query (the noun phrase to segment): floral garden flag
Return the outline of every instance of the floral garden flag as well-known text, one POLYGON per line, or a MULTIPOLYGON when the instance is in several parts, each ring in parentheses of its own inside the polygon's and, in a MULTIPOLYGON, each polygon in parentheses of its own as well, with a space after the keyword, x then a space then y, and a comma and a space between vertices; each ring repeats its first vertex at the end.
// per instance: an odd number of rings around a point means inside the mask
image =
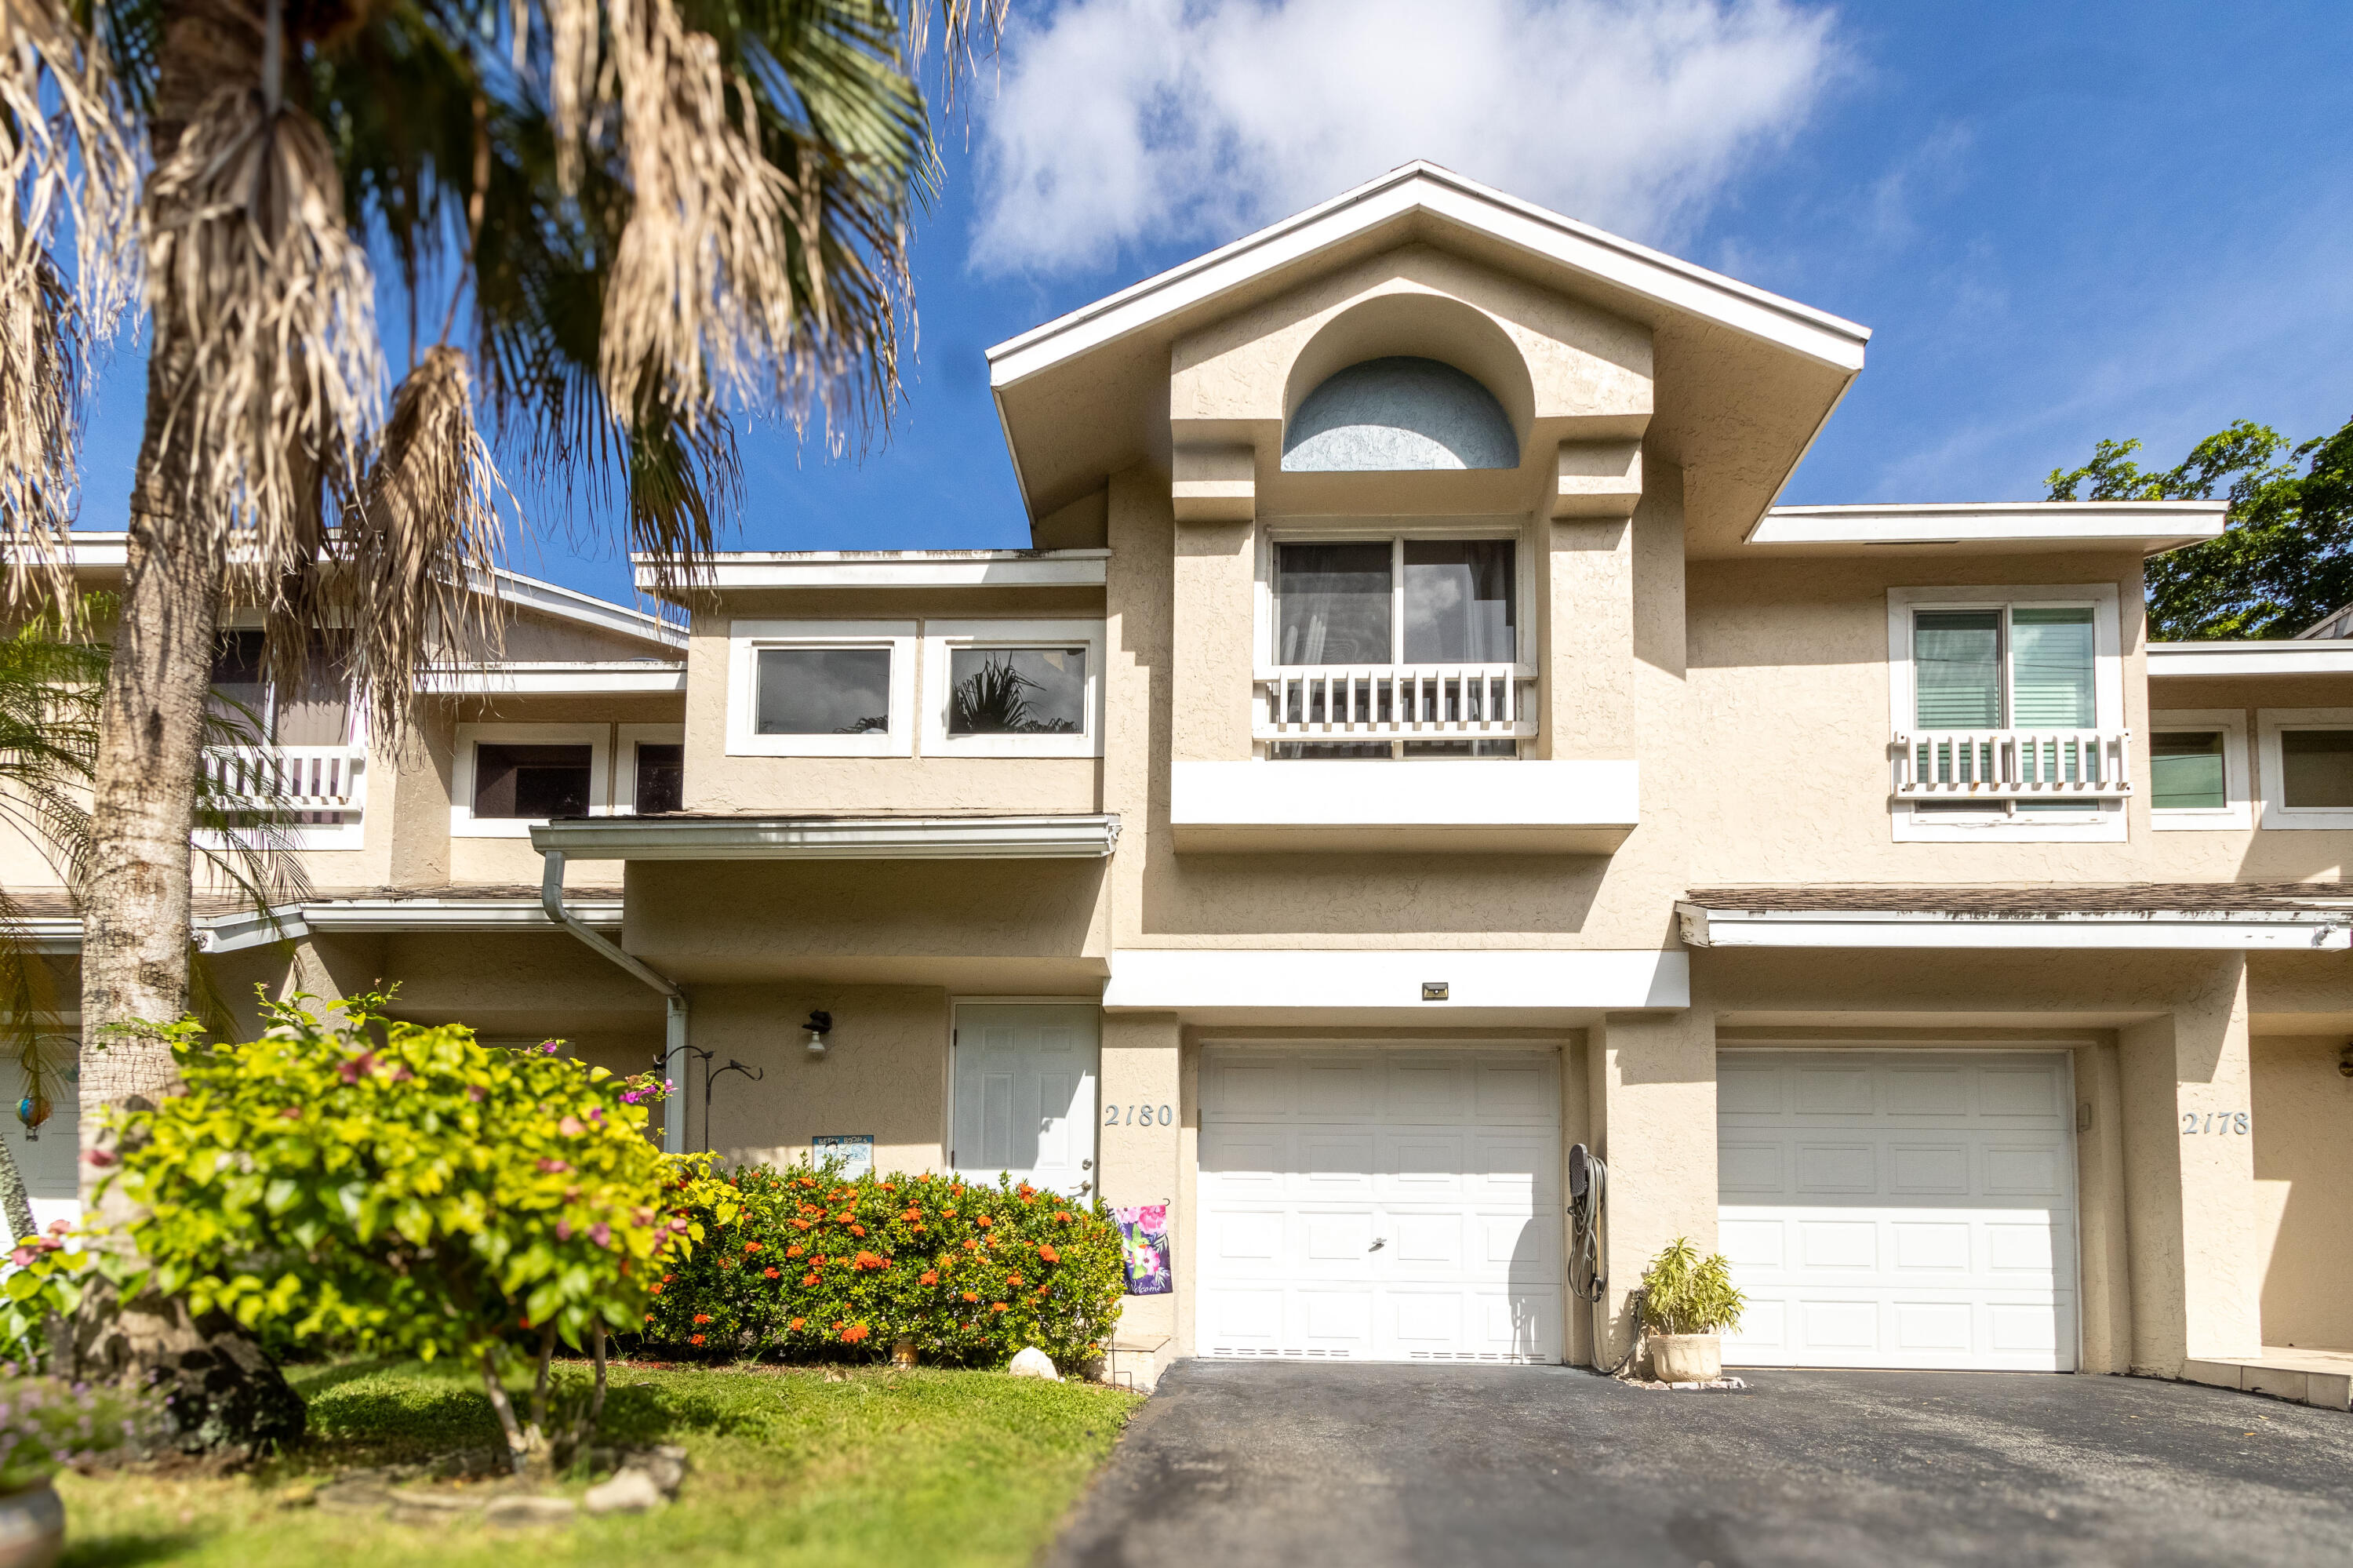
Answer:
POLYGON ((1128 1295, 1168 1294, 1173 1291, 1166 1203, 1114 1208, 1113 1212, 1123 1238, 1123 1257, 1128 1295))

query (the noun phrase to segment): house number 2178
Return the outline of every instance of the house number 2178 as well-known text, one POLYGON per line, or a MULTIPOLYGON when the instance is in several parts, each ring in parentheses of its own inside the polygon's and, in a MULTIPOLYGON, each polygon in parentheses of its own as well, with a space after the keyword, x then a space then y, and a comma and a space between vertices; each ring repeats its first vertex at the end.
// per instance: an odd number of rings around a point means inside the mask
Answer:
POLYGON ((1129 1125, 1148 1126, 1172 1126, 1174 1120, 1172 1109, 1168 1104, 1155 1106, 1138 1103, 1124 1105, 1113 1104, 1107 1106, 1103 1125, 1107 1127, 1129 1125))
POLYGON ((2249 1113, 2242 1112, 2182 1113, 2182 1135, 2215 1134, 2246 1135, 2249 1131, 2249 1113))

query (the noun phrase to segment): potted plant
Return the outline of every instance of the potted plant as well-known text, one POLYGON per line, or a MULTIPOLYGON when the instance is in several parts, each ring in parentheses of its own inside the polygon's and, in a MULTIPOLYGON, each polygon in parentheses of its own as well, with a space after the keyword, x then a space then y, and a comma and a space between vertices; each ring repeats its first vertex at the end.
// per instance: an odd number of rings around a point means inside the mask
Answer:
POLYGON ((1720 1332, 1736 1330, 1746 1304, 1744 1295, 1732 1285, 1729 1262, 1720 1253, 1702 1258, 1688 1238, 1678 1237, 1654 1258, 1641 1278, 1642 1317, 1655 1377, 1667 1383, 1712 1382, 1722 1376, 1720 1332))
POLYGON ((49 1568, 62 1553, 66 1511, 51 1483, 58 1469, 135 1441, 141 1432, 136 1409, 118 1394, 45 1376, 18 1374, 14 1363, 0 1363, 0 1568, 49 1568))

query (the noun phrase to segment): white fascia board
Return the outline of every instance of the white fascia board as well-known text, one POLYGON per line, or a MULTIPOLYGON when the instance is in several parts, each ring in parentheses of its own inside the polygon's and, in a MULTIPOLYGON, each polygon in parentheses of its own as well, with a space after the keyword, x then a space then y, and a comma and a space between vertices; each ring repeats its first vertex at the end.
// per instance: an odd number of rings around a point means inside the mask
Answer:
POLYGON ((677 694, 686 690, 686 672, 683 662, 644 661, 604 662, 507 662, 441 666, 420 672, 417 687, 422 694, 440 695, 677 694))
MULTIPOLYGON (((697 586, 717 589, 807 588, 1103 587, 1106 581, 1109 549, 1073 549, 1050 552, 999 550, 879 552, 732 553, 714 556, 697 586)), ((638 568, 638 585, 648 589, 653 586, 649 569, 638 568)))
POLYGON ((1419 759, 1399 761, 1205 761, 1171 764, 1171 827, 1295 828, 1381 826, 1476 830, 1635 826, 1639 819, 1639 765, 1632 761, 1552 761, 1487 759, 1419 759))
POLYGON ((471 586, 501 600, 539 612, 679 648, 687 645, 687 630, 656 615, 501 568, 494 572, 495 583, 488 583, 477 573, 470 579, 471 586))
POLYGON ((83 567, 122 567, 127 566, 128 533, 123 531, 89 531, 74 530, 69 535, 72 566, 83 567))
POLYGON ((1684 903, 1677 906, 1683 941, 1694 948, 1748 948, 1994 949, 2346 950, 2353 910, 2341 914, 2299 911, 2073 912, 2043 916, 1997 916, 1921 911, 1752 911, 1709 909, 1684 903))
POLYGON ((2179 643, 2153 642, 2147 646, 2148 673, 2151 677, 2353 674, 2353 639, 2179 643))
POLYGON ((1206 948, 1117 949, 1102 1005, 1110 1011, 1244 1012, 1262 1012, 1390 1009, 1434 1014, 1468 1010, 1566 1011, 1677 1009, 1690 1006, 1689 961, 1686 953, 1647 949, 1362 949, 1364 950, 1206 948), (1422 987, 1438 981, 1448 987, 1444 1001, 1422 1001, 1422 987))
POLYGON ((2033 543, 2129 546, 2155 552, 2214 538, 2224 531, 2227 502, 2176 501, 1809 506, 1770 508, 1752 529, 1745 541, 1750 545, 1990 546, 2033 543))
MULTIPOLYGON (((301 913, 302 922, 312 931, 480 931, 552 927, 540 900, 534 898, 491 900, 359 899, 304 904, 301 913)), ((588 925, 617 927, 622 924, 623 904, 619 899, 567 899, 565 909, 588 925)))
POLYGON ((1861 368, 1869 329, 1560 216, 1433 164, 1417 161, 1315 207, 987 349, 992 388, 1004 388, 1103 344, 1147 329, 1155 323, 1416 209, 1425 210, 1492 237, 1524 252, 1851 373, 1861 368))
POLYGON ((878 818, 817 820, 586 819, 534 825, 530 832, 535 849, 562 851, 570 861, 694 861, 826 859, 978 859, 1105 858, 1112 853, 1119 834, 1119 819, 1110 814, 981 818, 878 818))

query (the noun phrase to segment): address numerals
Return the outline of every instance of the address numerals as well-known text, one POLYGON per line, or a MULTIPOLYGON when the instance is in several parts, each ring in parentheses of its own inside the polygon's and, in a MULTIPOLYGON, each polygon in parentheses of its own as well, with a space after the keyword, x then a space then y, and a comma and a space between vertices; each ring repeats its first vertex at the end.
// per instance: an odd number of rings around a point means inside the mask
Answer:
POLYGON ((1124 1105, 1113 1104, 1106 1106, 1103 1126, 1173 1126, 1175 1119, 1172 1107, 1167 1104, 1128 1103, 1124 1105))
POLYGON ((2250 1133, 2249 1114, 2244 1111, 2232 1112, 2181 1112, 2183 1136, 2222 1135, 2244 1136, 2250 1133))

